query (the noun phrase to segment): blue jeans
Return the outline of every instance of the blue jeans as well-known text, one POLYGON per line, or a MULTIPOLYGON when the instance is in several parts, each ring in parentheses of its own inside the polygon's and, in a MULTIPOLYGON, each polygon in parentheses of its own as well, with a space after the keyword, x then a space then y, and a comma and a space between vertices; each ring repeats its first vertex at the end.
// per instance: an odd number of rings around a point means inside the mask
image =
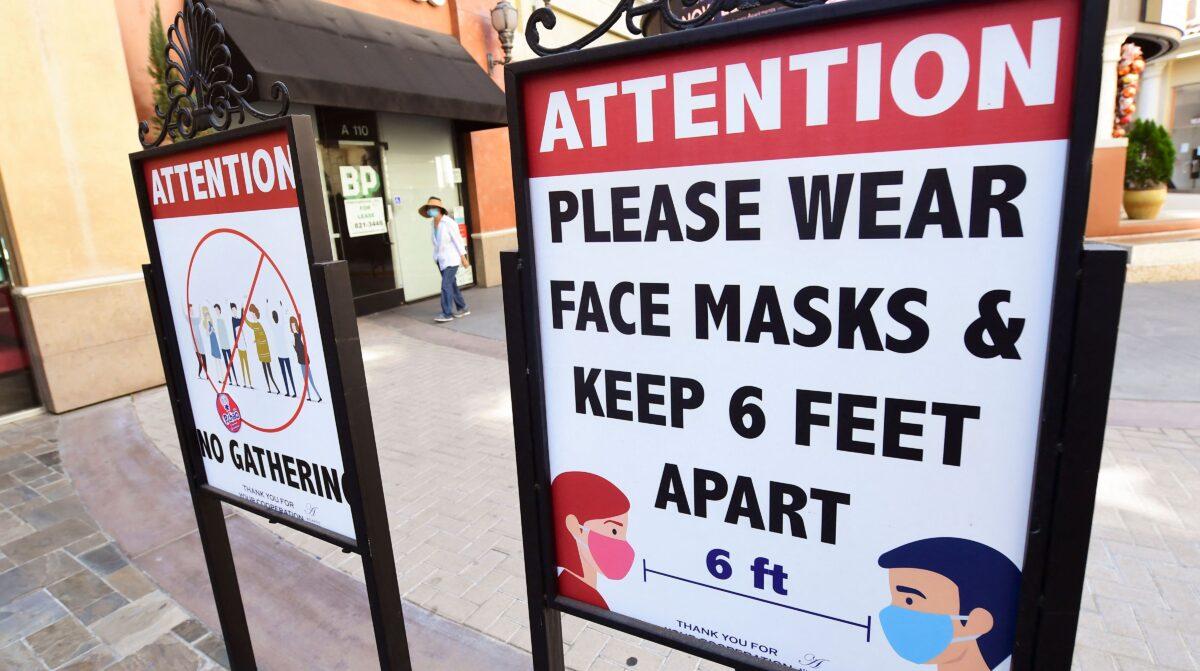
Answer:
POLYGON ((459 311, 466 310, 467 305, 456 281, 456 275, 459 267, 455 265, 441 269, 441 308, 443 316, 453 317, 455 307, 459 311))

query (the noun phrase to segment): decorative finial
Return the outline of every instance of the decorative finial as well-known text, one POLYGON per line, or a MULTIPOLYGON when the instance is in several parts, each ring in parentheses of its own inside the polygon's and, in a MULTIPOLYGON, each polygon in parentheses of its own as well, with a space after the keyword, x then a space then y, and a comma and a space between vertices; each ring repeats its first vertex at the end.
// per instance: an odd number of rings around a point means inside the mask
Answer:
POLYGON ((638 18, 656 14, 660 15, 664 23, 677 31, 700 27, 710 22, 724 12, 750 10, 764 5, 778 4, 784 7, 797 9, 826 4, 827 0, 678 0, 686 16, 700 11, 689 18, 684 18, 675 14, 669 4, 670 0, 652 0, 636 6, 634 0, 620 0, 611 14, 592 31, 574 42, 558 47, 545 47, 540 44, 539 26, 551 31, 558 21, 547 0, 545 6, 535 9, 531 14, 526 26, 526 42, 539 57, 578 50, 600 38, 624 15, 627 30, 634 35, 642 35, 644 22, 636 22, 638 18), (703 9, 695 10, 700 5, 703 9))
POLYGON ((139 140, 145 148, 157 146, 168 136, 174 140, 194 138, 198 131, 210 128, 219 131, 228 129, 235 118, 240 124, 248 113, 261 121, 287 115, 290 102, 287 87, 278 80, 271 85, 271 99, 281 104, 280 111, 267 113, 255 108, 243 98, 253 88, 253 75, 247 74, 240 88, 234 82, 231 52, 226 42, 225 30, 212 9, 201 0, 186 0, 167 33, 167 43, 164 51, 166 66, 164 77, 169 101, 165 110, 156 104, 154 110, 161 126, 157 136, 149 139, 150 125, 147 121, 139 121, 139 140))

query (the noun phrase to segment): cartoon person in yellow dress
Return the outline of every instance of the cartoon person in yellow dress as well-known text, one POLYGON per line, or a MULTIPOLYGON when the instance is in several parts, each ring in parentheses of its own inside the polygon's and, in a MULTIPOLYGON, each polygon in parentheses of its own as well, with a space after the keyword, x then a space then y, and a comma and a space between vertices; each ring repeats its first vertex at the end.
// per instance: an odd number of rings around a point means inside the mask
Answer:
POLYGON ((260 312, 255 304, 250 304, 247 309, 245 326, 251 329, 258 359, 261 363, 266 380, 268 393, 281 393, 277 384, 274 379, 271 366, 272 357, 266 333, 260 321, 260 312), (271 391, 272 384, 275 390, 271 391))

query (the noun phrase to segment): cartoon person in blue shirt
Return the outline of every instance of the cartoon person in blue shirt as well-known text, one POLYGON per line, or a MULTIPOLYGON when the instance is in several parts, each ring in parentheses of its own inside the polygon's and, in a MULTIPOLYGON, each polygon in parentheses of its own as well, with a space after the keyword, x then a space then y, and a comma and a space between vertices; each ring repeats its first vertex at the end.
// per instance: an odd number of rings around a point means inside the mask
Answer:
POLYGON ((1018 598, 1021 576, 1020 569, 1002 553, 978 542, 957 538, 943 537, 920 540, 896 548, 883 554, 877 563, 889 573, 891 604, 880 612, 880 623, 889 644, 900 657, 915 664, 936 665, 938 671, 991 671, 1011 655, 1014 641, 1018 598))

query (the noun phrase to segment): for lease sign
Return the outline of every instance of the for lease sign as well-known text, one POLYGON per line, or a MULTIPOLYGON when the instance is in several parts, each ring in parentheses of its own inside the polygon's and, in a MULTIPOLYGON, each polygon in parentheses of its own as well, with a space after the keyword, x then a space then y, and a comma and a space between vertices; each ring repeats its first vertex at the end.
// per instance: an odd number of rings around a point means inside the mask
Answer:
POLYGON ((1006 669, 1011 652, 1029 509, 1062 209, 1080 6, 1075 0, 1011 0, 932 8, 523 75, 520 81, 534 263, 560 595, 785 665, 805 669, 1006 669))
POLYGON ((310 262, 297 193, 298 169, 294 165, 287 130, 276 129, 147 159, 140 164, 171 311, 163 325, 178 347, 196 431, 184 448, 201 454, 207 483, 228 494, 348 538, 355 538, 335 420, 310 271, 310 262))

